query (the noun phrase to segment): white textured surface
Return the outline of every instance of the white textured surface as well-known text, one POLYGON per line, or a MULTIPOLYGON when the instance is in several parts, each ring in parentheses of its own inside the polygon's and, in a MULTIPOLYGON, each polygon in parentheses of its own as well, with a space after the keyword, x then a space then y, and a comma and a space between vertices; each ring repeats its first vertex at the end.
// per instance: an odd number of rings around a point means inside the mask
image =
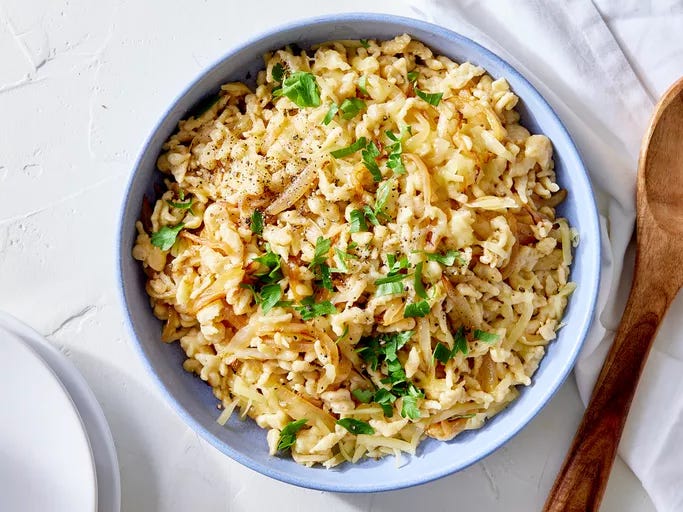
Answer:
MULTIPOLYGON (((121 465, 124 511, 184 510, 249 511, 276 507, 280 510, 418 510, 428 504, 431 510, 530 511, 540 509, 583 410, 572 378, 541 414, 511 442, 480 463, 460 473, 415 489, 364 496, 337 495, 299 489, 265 478, 229 460, 186 428, 160 397, 129 344, 116 296, 113 266, 113 247, 117 213, 123 188, 139 145, 170 101, 201 69, 246 37, 294 18, 340 10, 333 3, 296 1, 283 2, 231 2, 127 1, 95 3, 83 0, 0 0, 0 111, 3 123, 0 139, 0 308, 28 322, 68 355, 82 371, 104 408, 116 442, 121 465)), ((624 464, 617 460, 602 510, 647 512, 653 508, 639 484, 624 464)), ((642 74, 655 67, 643 43, 634 40, 614 12, 609 14, 642 74)), ((405 4, 386 0, 371 3, 357 0, 344 2, 344 10, 373 10, 410 15, 405 4)), ((655 75, 649 85, 653 92, 662 92, 666 77, 655 75)))

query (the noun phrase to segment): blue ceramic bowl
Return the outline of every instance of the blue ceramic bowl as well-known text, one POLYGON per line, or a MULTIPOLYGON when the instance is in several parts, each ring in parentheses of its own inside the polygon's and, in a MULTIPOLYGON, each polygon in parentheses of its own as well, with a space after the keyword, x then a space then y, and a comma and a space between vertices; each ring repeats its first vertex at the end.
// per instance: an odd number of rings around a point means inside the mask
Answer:
POLYGON ((160 120, 145 143, 135 166, 122 206, 117 257, 121 297, 132 339, 150 374, 185 422, 219 450, 248 467, 276 479, 303 487, 340 492, 373 492, 402 488, 430 481, 458 471, 481 459, 506 442, 528 423, 550 399, 571 371, 591 321, 598 288, 600 253, 599 224, 594 198, 586 171, 575 146, 562 123, 546 101, 521 74, 500 58, 467 38, 440 27, 413 19, 375 14, 348 14, 314 18, 273 30, 228 53, 186 88, 160 120), (292 42, 302 46, 335 39, 388 39, 406 32, 436 51, 457 61, 470 61, 485 68, 495 78, 504 76, 521 100, 519 108, 525 126, 532 132, 546 134, 554 144, 556 169, 560 185, 570 192, 559 210, 579 232, 581 242, 576 251, 570 278, 579 285, 570 300, 564 320, 566 324, 548 350, 530 386, 523 389, 518 399, 479 430, 466 432, 448 443, 427 439, 419 447, 417 455, 399 468, 392 456, 379 461, 367 460, 355 465, 347 464, 331 470, 299 466, 288 457, 273 457, 268 454, 265 432, 251 420, 244 422, 233 417, 225 427, 217 424, 216 400, 207 384, 181 369, 184 355, 178 344, 165 344, 160 341, 161 324, 152 314, 145 288, 145 279, 140 264, 130 256, 136 235, 134 224, 139 217, 143 194, 153 196, 153 186, 159 179, 155 170, 155 163, 164 142, 176 129, 178 121, 203 99, 217 92, 222 83, 255 75, 263 66, 262 55, 292 42))

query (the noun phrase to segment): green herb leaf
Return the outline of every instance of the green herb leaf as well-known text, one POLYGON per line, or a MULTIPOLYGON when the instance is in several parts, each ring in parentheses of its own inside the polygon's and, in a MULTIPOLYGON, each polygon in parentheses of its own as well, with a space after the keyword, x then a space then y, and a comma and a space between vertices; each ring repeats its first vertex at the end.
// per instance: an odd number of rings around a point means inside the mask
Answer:
POLYGON ((375 292, 375 296, 378 297, 388 295, 398 294, 403 292, 403 287, 402 283, 398 282, 389 282, 391 283, 386 283, 378 285, 375 292))
POLYGON ((179 232, 184 226, 183 222, 173 227, 167 226, 161 227, 158 231, 152 234, 150 239, 152 244, 153 245, 165 251, 170 249, 175 243, 179 232))
POLYGON ((347 337, 349 332, 349 328, 348 325, 346 325, 342 333, 335 341, 335 343, 338 343, 343 340, 347 337))
POLYGON ((445 364, 451 359, 453 355, 451 351, 443 344, 439 342, 436 346, 433 353, 433 358, 439 361, 444 364, 445 364))
POLYGON ((260 292, 260 303, 264 314, 268 313, 275 305, 279 302, 282 295, 282 291, 279 284, 270 284, 263 287, 260 292))
POLYGON ((331 155, 335 158, 342 158, 348 156, 357 152, 365 148, 367 144, 367 139, 364 137, 360 137, 357 141, 346 147, 331 152, 331 155))
POLYGON ((427 259, 430 261, 435 261, 445 266, 452 266, 456 262, 463 264, 464 262, 459 251, 452 250, 448 250, 445 254, 433 253, 426 253, 427 259))
POLYGON ((289 448, 295 444, 296 440, 296 435, 303 427, 307 423, 308 419, 302 419, 300 420, 291 422, 284 427, 280 433, 279 440, 277 447, 277 451, 283 451, 289 448))
POLYGON ((367 49, 368 47, 369 49, 369 44, 367 39, 360 39, 360 45, 367 49))
POLYGON ((294 310, 298 312, 305 321, 310 320, 316 317, 321 316, 338 313, 336 307, 328 300, 316 304, 313 296, 309 296, 301 301, 300 305, 294 306, 294 310))
POLYGON ((359 402, 364 403, 371 403, 374 394, 372 390, 366 390, 358 388, 353 390, 352 394, 359 402))
POLYGON ((389 179, 380 184, 377 189, 376 194, 376 200, 374 208, 374 213, 378 216, 383 213, 395 183, 395 179, 389 179))
POLYGON ((336 423, 344 428, 351 433, 356 435, 361 434, 371 435, 375 433, 374 427, 363 421, 350 418, 343 418, 336 421, 336 423))
POLYGON ((368 228, 363 211, 355 209, 350 212, 350 226, 349 231, 352 233, 368 231, 368 228))
POLYGON ((497 342, 500 337, 498 334, 492 333, 487 332, 476 329, 473 334, 475 339, 483 341, 490 344, 497 342))
POLYGON ((397 260, 395 254, 387 254, 387 263, 389 267, 388 274, 393 274, 398 273, 401 269, 406 269, 410 266, 407 256, 404 256, 398 259, 397 260))
POLYGON ((415 94, 422 99, 431 105, 436 106, 440 103, 443 93, 427 93, 420 90, 416 87, 414 87, 415 94))
POLYGON ((280 63, 276 63, 273 67, 271 72, 273 80, 276 82, 281 83, 283 80, 285 71, 283 67, 280 63))
POLYGON ((322 122, 325 125, 329 125, 329 124, 332 120, 339 109, 339 106, 335 103, 333 102, 330 107, 325 117, 322 122))
POLYGON ((387 166, 397 174, 404 174, 407 172, 402 161, 402 139, 410 128, 409 126, 403 129, 400 138, 390 130, 386 131, 387 136, 393 143, 389 144, 387 147, 389 151, 389 155, 387 161, 387 166))
POLYGON ((376 280, 375 283, 377 285, 400 282, 407 277, 407 274, 392 274, 385 277, 376 280))
POLYGON ((404 311, 404 318, 415 317, 423 317, 427 315, 430 311, 430 307, 429 303, 425 299, 415 303, 407 304, 404 311))
POLYGON ((361 93, 367 97, 369 97, 370 96, 367 90, 367 77, 366 75, 362 75, 359 79, 357 83, 358 88, 361 92, 361 93))
POLYGON ((346 252, 336 247, 335 246, 334 251, 339 265, 337 268, 331 269, 332 272, 339 273, 348 273, 349 271, 348 266, 346 262, 350 257, 356 259, 357 257, 346 252))
POLYGON ((254 274, 262 284, 272 284, 280 281, 283 277, 281 270, 281 260, 280 256, 272 252, 267 244, 266 248, 267 252, 263 255, 254 259, 256 261, 266 267, 267 270, 254 274))
POLYGON ((381 224, 376 213, 370 206, 366 205, 365 205, 363 209, 363 214, 364 212, 365 217, 369 222, 375 226, 379 226, 381 224))
POLYGON ((461 326, 454 335, 454 345, 452 351, 454 355, 460 352, 467 356, 468 353, 468 347, 467 340, 464 333, 464 327, 461 326))
POLYGON ((467 340, 464 333, 464 327, 460 326, 454 335, 454 345, 452 351, 454 355, 460 352, 467 356, 468 352, 468 347, 467 340))
POLYGON ((309 268, 312 268, 325 262, 331 248, 331 240, 323 237, 319 236, 316 241, 313 258, 309 265, 309 268))
POLYGON ((392 404, 396 401, 397 397, 388 390, 383 388, 376 391, 373 401, 382 407, 384 415, 390 419, 393 415, 393 409, 392 404))
POLYGON ((423 398, 425 394, 411 383, 408 388, 407 394, 403 396, 401 415, 403 418, 408 417, 412 419, 419 419, 421 416, 417 403, 418 399, 423 398))
POLYGON ((254 210, 251 216, 251 230, 253 234, 260 235, 263 233, 264 224, 264 220, 263 215, 259 210, 254 210))
POLYGON ((339 108, 343 119, 348 120, 354 118, 357 114, 366 109, 366 104, 362 99, 354 98, 346 98, 341 104, 339 108))
POLYGON ((284 79, 281 90, 273 91, 273 96, 285 96, 301 108, 308 107, 317 107, 321 104, 318 86, 314 75, 308 72, 298 71, 284 79))
POLYGON ((318 266, 318 270, 320 277, 321 286, 326 289, 331 291, 334 289, 333 284, 331 280, 331 269, 327 264, 323 263, 318 266))
POLYGON ((188 200, 190 201, 184 202, 175 202, 168 200, 166 201, 170 206, 174 208, 186 210, 186 209, 190 209, 193 203, 193 199, 188 200))
POLYGON ((374 141, 371 141, 361 153, 363 162, 365 166, 371 174, 375 182, 380 182, 382 178, 381 172, 379 167, 375 159, 380 155, 380 152, 374 141))
POLYGON ((419 75, 419 72, 415 70, 414 70, 407 73, 407 78, 409 82, 414 82, 418 79, 419 75))
POLYGON ((427 299, 428 297, 423 284, 422 279, 423 262, 418 262, 415 268, 414 281, 414 287, 416 295, 423 299, 427 299))

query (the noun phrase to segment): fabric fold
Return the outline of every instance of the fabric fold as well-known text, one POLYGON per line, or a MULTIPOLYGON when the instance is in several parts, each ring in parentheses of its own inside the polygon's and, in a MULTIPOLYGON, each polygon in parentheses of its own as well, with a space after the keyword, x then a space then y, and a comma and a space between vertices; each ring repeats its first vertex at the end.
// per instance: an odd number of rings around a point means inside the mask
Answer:
MULTIPOLYGON (((632 251, 626 252, 632 239, 635 216, 635 181, 640 143, 653 108, 652 100, 596 6, 589 0, 572 0, 565 2, 545 2, 534 0, 522 2, 423 0, 412 6, 422 18, 452 29, 479 42, 502 57, 524 74, 550 103, 564 122, 583 156, 596 193, 603 235, 602 275, 594 321, 574 371, 582 400, 587 402, 620 321, 629 290, 633 261, 632 251)), ((683 363, 674 356, 683 353, 683 336, 672 335, 662 342, 663 350, 654 349, 637 393, 619 452, 643 484, 659 511, 683 511, 683 465, 679 461, 683 452, 683 363)), ((683 299, 671 309, 683 312, 683 299)))

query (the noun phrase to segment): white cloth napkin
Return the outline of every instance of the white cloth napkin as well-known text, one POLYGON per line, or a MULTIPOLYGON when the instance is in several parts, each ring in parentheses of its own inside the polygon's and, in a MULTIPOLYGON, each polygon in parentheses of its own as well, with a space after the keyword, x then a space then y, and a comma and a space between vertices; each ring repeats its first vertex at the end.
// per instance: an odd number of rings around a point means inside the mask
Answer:
MULTIPOLYGON (((584 157, 598 200, 603 232, 602 277, 595 319, 575 369, 575 374, 582 398, 586 403, 611 343, 628 295, 633 261, 627 254, 635 217, 634 192, 638 150, 653 107, 653 100, 645 89, 597 7, 589 0, 573 0, 565 2, 527 1, 476 1, 422 0, 412 5, 419 16, 470 37, 506 59, 529 79, 553 106, 566 125, 584 157)), ((659 511, 683 511, 683 337, 667 324, 660 335, 640 385, 619 452, 641 481, 659 511)), ((683 318, 669 321, 673 326, 677 322, 683 329, 683 318)), ((603 10, 616 10, 616 6, 602 5, 603 10)), ((643 16, 642 10, 633 14, 643 16)))

